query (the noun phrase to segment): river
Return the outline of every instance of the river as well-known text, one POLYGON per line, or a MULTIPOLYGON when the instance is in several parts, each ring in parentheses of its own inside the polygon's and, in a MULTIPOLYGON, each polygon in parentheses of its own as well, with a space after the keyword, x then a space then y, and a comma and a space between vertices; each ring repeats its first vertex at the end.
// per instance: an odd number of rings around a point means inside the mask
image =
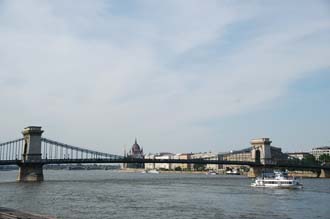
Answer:
POLYGON ((303 218, 330 218, 330 179, 303 179, 304 190, 283 190, 254 188, 250 187, 251 179, 240 176, 227 176, 192 174, 158 174, 126 173, 114 171, 98 170, 82 171, 56 170, 44 170, 45 181, 40 183, 19 183, 15 182, 17 171, 0 171, 0 206, 42 214, 51 215, 64 219, 133 218, 154 218, 165 219, 176 218, 180 219, 203 218, 229 218, 259 219, 272 218, 276 219, 303 218))

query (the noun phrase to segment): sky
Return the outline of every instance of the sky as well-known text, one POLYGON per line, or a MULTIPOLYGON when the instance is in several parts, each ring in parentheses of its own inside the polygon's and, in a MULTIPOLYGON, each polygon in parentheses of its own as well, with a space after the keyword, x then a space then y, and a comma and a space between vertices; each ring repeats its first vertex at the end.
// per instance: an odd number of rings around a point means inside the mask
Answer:
POLYGON ((133 144, 135 137, 146 153, 165 152, 183 153, 188 152, 223 152, 249 147, 251 138, 268 137, 284 151, 307 151, 316 146, 330 145, 330 1, 306 0, 278 1, 158 0, 115 1, 89 0, 82 1, 66 0, 49 1, 45 0, 0 0, 0 142, 21 138, 21 132, 24 127, 32 125, 43 126, 44 137, 68 144, 120 155, 133 144))

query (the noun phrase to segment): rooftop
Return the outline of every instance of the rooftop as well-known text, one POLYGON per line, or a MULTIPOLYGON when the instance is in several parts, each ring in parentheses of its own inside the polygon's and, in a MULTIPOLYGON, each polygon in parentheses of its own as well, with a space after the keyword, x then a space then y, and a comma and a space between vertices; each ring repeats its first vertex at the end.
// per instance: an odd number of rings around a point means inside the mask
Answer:
POLYGON ((321 147, 314 148, 311 150, 316 150, 321 149, 322 150, 326 150, 330 149, 330 146, 325 146, 321 147))
POLYGON ((292 155, 299 154, 311 154, 308 152, 290 152, 286 154, 292 155))

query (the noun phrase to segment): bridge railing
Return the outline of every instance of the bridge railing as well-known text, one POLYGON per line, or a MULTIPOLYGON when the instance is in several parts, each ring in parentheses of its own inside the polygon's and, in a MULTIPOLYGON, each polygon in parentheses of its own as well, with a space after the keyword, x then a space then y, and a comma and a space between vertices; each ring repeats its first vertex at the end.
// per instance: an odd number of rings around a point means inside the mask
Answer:
POLYGON ((11 141, 5 142, 0 144, 0 160, 5 160, 9 161, 16 160, 20 160, 23 152, 24 143, 24 139, 22 138, 11 141))
POLYGON ((321 161, 316 160, 312 161, 311 160, 289 159, 284 159, 280 160, 276 160, 276 164, 280 166, 302 166, 302 167, 306 166, 315 167, 319 166, 321 167, 323 165, 321 161))
POLYGON ((42 155, 42 159, 47 160, 51 159, 58 160, 68 159, 75 160, 80 159, 78 160, 85 159, 116 159, 121 157, 121 156, 105 153, 91 150, 58 142, 58 141, 51 140, 46 138, 41 139, 42 143, 41 148, 42 155))

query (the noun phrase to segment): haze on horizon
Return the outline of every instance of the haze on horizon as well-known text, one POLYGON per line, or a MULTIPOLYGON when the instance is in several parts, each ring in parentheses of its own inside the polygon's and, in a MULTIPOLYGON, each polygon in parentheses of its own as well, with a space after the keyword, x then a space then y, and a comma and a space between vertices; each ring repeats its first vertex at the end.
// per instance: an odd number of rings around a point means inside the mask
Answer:
POLYGON ((44 136, 65 143, 111 153, 122 154, 124 146, 131 147, 136 136, 145 152, 194 152, 207 151, 220 152, 247 147, 251 138, 270 137, 274 145, 282 147, 284 151, 308 151, 314 146, 330 145, 330 97, 330 1, 220 1, 212 0, 202 1, 186 0, 152 1, 145 0, 128 1, 76 1, 68 0, 52 1, 32 0, 28 1, 0 0, 0 142, 21 137, 20 131, 28 125, 41 125, 45 131, 44 136))

